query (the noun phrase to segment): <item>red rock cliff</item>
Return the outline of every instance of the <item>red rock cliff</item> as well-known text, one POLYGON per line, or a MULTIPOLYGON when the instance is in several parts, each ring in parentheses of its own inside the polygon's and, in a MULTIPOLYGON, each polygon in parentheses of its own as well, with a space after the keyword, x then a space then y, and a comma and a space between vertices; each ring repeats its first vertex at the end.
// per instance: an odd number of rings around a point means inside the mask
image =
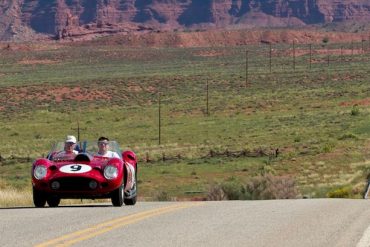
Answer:
POLYGON ((370 1, 366 0, 148 0, 5 0, 1 0, 0 5, 0 40, 5 40, 14 37, 25 37, 36 34, 44 34, 58 38, 64 38, 72 36, 91 35, 102 33, 129 32, 133 30, 154 29, 163 29, 167 30, 189 28, 225 27, 235 25, 248 27, 261 26, 289 26, 347 21, 347 20, 364 21, 370 20, 370 1))

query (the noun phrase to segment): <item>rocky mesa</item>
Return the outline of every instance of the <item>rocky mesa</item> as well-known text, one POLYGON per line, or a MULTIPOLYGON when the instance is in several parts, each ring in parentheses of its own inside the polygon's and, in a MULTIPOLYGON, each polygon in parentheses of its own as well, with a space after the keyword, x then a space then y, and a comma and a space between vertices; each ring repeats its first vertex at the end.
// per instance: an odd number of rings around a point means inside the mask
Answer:
POLYGON ((0 40, 25 40, 40 37, 55 39, 61 39, 93 36, 117 33, 158 30, 179 30, 190 29, 231 28, 272 27, 290 27, 349 21, 357 21, 361 22, 370 20, 370 1, 366 0, 1 0, 0 5, 0 40))

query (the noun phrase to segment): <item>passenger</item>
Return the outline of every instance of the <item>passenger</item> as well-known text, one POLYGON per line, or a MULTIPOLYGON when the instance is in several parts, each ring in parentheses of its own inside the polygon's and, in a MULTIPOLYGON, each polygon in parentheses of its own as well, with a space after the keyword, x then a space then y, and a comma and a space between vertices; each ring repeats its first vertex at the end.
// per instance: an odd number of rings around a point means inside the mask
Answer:
POLYGON ((109 150, 109 139, 105 137, 100 137, 98 140, 98 149, 99 149, 97 153, 95 153, 95 157, 96 156, 111 158, 121 158, 116 152, 112 151, 109 150))
POLYGON ((64 146, 64 150, 60 152, 57 153, 54 157, 55 158, 66 157, 70 156, 73 157, 77 155, 79 151, 75 150, 76 144, 76 140, 75 136, 71 135, 68 135, 65 140, 64 146))

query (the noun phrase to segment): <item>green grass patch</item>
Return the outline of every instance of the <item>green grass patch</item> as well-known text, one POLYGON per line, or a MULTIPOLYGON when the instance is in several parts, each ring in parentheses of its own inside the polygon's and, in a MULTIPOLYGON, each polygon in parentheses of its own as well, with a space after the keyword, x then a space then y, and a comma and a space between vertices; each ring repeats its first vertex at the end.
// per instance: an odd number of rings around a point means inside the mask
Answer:
POLYGON ((276 176, 290 175, 295 177, 301 194, 316 197, 326 197, 330 191, 347 186, 357 187, 367 176, 364 167, 352 165, 370 159, 370 118, 369 101, 370 79, 368 54, 338 55, 338 47, 351 44, 327 44, 326 49, 333 53, 329 67, 321 46, 315 46, 310 69, 308 45, 300 45, 296 47, 303 55, 297 56, 294 69, 292 62, 291 47, 281 44, 275 46, 270 71, 268 46, 205 47, 201 48, 129 48, 116 45, 106 46, 93 42, 78 46, 63 44, 43 50, 11 51, 1 52, 0 66, 0 156, 5 160, 0 163, 2 186, 20 189, 30 184, 29 169, 30 163, 18 163, 11 157, 17 157, 33 159, 47 154, 53 142, 61 140, 68 134, 76 134, 77 122, 81 129, 81 139, 95 140, 102 134, 118 141, 124 149, 131 149, 138 154, 141 168, 140 186, 142 195, 151 198, 174 198, 204 196, 208 185, 233 176, 240 178, 253 178, 267 166, 273 169, 276 176), (246 50, 250 50, 248 60, 248 79, 246 83, 246 50), (250 155, 234 157, 235 152, 244 152, 250 155))

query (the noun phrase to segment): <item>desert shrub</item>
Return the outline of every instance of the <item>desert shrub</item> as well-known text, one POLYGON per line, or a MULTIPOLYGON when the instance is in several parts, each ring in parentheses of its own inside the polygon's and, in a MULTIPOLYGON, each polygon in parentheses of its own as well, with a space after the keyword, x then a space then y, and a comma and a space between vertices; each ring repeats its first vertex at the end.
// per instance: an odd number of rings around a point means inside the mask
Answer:
POLYGON ((264 164, 258 168, 257 173, 259 175, 264 176, 268 174, 274 174, 276 173, 275 169, 271 166, 272 159, 268 159, 270 160, 264 161, 264 164))
POLYGON ((323 43, 325 44, 329 43, 329 37, 325 36, 322 40, 323 43))
POLYGON ((224 181, 220 183, 212 184, 209 188, 208 193, 208 197, 207 195, 208 200, 213 200, 217 201, 222 200, 238 200, 243 199, 243 196, 244 186, 238 179, 233 176, 228 178, 224 181))
POLYGON ((163 170, 162 169, 161 174, 169 174, 171 173, 167 170, 163 170))
POLYGON ((351 189, 347 187, 343 187, 345 188, 340 188, 330 191, 327 193, 327 197, 332 198, 349 198, 351 194, 351 189))
POLYGON ((159 191, 155 196, 154 200, 157 201, 171 201, 171 198, 167 192, 163 191, 159 191))
POLYGON ((362 198, 364 197, 367 190, 368 183, 364 181, 363 181, 353 186, 352 187, 351 194, 351 198, 362 198))
POLYGON ((327 153, 331 152, 335 147, 335 144, 332 142, 327 142, 329 143, 325 143, 323 146, 321 150, 323 153, 327 153))
POLYGON ((255 200, 278 199, 287 199, 296 198, 298 194, 295 181, 292 177, 288 176, 275 176, 271 174, 265 174, 251 179, 250 181, 244 184, 238 181, 225 181, 221 183, 212 185, 209 190, 207 195, 208 200, 255 200))
POLYGON ((212 201, 217 201, 226 200, 227 198, 225 193, 222 188, 220 184, 212 184, 209 188, 207 196, 207 200, 212 201))
POLYGON ((244 192, 243 186, 240 182, 236 181, 228 181, 221 184, 221 188, 225 195, 228 200, 239 200, 243 198, 243 190, 244 192))
POLYGON ((354 134, 350 133, 346 134, 344 134, 337 139, 339 140, 343 140, 352 139, 356 140, 360 139, 354 134))
POLYGON ((359 105, 354 105, 351 110, 351 115, 354 116, 358 116, 360 114, 360 110, 358 106, 359 105))
POLYGON ((298 194, 295 181, 292 177, 288 176, 274 176, 270 174, 266 174, 268 175, 261 176, 254 178, 248 183, 245 188, 245 193, 246 199, 256 200, 277 199, 287 199, 296 198, 298 194))

